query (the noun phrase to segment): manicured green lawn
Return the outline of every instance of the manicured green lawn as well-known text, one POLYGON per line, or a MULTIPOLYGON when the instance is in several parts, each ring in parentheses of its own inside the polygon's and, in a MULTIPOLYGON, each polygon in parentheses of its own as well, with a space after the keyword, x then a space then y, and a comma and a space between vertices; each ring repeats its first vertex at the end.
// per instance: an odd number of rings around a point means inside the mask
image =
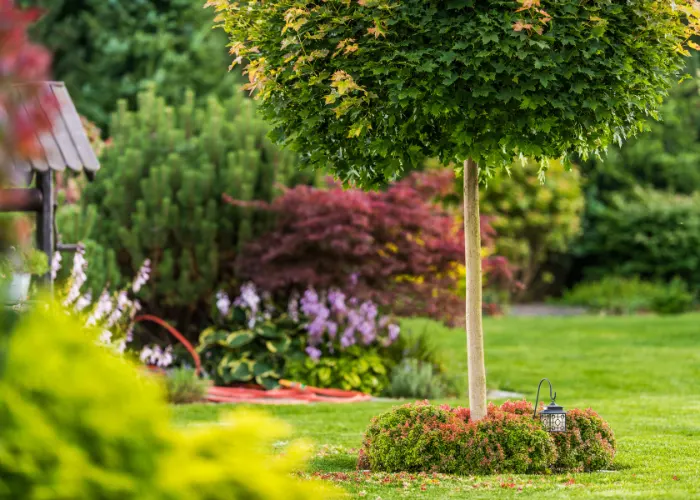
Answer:
MULTIPOLYGON (((543 376, 551 379, 558 394, 557 401, 566 408, 592 407, 611 423, 618 441, 618 453, 613 471, 585 474, 541 476, 427 477, 354 473, 356 453, 364 430, 371 417, 391 407, 388 403, 337 405, 278 406, 265 409, 295 426, 295 436, 310 439, 316 444, 316 455, 310 465, 310 472, 337 480, 355 497, 390 499, 397 498, 505 498, 518 497, 541 498, 700 498, 700 314, 669 318, 643 316, 627 318, 582 317, 566 318, 514 318, 490 319, 485 322, 487 374, 490 388, 523 392, 532 400, 538 382, 543 376)), ((462 331, 447 329, 425 320, 406 320, 403 328, 428 329, 442 348, 449 364, 456 373, 466 373, 465 336, 462 331)), ((177 423, 213 422, 231 406, 194 405, 174 408, 177 423)), ((448 402, 466 405, 463 399, 448 402)))

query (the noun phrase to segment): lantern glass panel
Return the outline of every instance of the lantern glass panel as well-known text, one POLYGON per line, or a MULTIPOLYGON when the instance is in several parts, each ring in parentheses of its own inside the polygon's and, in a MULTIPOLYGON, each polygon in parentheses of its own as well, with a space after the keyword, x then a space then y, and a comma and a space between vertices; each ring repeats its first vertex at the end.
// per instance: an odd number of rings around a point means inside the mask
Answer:
POLYGON ((540 416, 543 426, 547 432, 566 432, 566 413, 541 413, 540 416))

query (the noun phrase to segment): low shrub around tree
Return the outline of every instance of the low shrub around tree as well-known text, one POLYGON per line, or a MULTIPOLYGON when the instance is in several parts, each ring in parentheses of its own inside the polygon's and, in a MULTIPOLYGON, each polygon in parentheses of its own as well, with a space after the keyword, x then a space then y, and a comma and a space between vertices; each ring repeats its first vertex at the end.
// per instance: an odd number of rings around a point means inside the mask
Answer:
POLYGON ((610 426, 597 413, 590 409, 583 410, 574 409, 567 412, 567 432, 552 434, 557 450, 557 459, 553 468, 558 471, 582 471, 589 472, 609 468, 612 464, 616 451, 616 441, 610 426))
POLYGON ((390 472, 434 472, 471 475, 510 473, 545 473, 551 471, 591 471, 610 467, 615 454, 615 438, 609 426, 592 410, 572 410, 567 413, 567 432, 559 434, 545 431, 539 419, 533 417, 533 406, 526 401, 508 402, 498 407, 490 403, 485 419, 473 422, 469 409, 451 408, 447 405, 435 406, 425 401, 396 407, 374 418, 367 430, 358 458, 358 468, 390 472))

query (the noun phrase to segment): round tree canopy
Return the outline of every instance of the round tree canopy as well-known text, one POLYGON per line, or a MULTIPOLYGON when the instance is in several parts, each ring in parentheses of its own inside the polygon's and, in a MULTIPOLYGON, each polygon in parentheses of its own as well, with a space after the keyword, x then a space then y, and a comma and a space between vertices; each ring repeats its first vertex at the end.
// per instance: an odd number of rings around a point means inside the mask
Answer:
POLYGON ((690 0, 548 0, 427 0, 326 0, 322 2, 295 0, 211 0, 219 12, 219 22, 229 34, 236 63, 246 61, 251 90, 257 93, 277 139, 303 154, 308 162, 330 168, 344 181, 367 186, 391 180, 405 168, 427 156, 439 157, 443 163, 473 158, 485 171, 510 164, 514 157, 522 155, 540 160, 596 153, 642 129, 645 120, 655 116, 661 100, 684 66, 685 44, 695 27, 697 12, 690 0))

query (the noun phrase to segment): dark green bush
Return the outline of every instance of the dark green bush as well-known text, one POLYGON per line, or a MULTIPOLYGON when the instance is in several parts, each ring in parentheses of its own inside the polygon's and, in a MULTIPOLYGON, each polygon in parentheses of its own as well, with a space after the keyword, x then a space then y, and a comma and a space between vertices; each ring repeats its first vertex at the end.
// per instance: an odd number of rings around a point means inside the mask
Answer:
POLYGON ((175 404, 200 402, 207 395, 208 382, 199 378, 193 370, 184 367, 180 367, 167 372, 165 380, 168 401, 175 404))
POLYGON ((638 189, 629 195, 615 194, 610 203, 597 205, 590 215, 579 251, 586 265, 586 273, 589 279, 597 279, 610 274, 629 277, 638 275, 643 279, 669 281, 678 275, 687 282, 692 291, 700 288, 700 194, 683 196, 645 189, 638 189))
POLYGON ((693 303, 693 294, 689 292, 686 283, 675 277, 669 284, 648 282, 641 280, 637 277, 629 278, 623 278, 615 276, 610 276, 598 281, 581 283, 565 293, 561 301, 566 304, 586 307, 593 311, 609 314, 631 314, 644 311, 656 312, 660 314, 678 314, 691 310, 693 303))
POLYGON ((651 310, 659 314, 667 315, 684 313, 692 309, 695 296, 689 292, 687 284, 676 276, 669 284, 659 289, 652 301, 651 310))
POLYGON ((477 422, 469 421, 469 410, 461 408, 452 409, 445 405, 437 407, 424 402, 396 407, 374 419, 366 432, 360 457, 360 467, 369 466, 372 470, 393 472, 400 471, 418 472, 423 471, 464 474, 516 473, 544 473, 556 458, 555 446, 539 421, 532 418, 531 413, 523 414, 489 405, 487 417, 477 422))
POLYGON ((567 429, 565 433, 551 433, 557 448, 557 459, 553 468, 558 471, 594 471, 609 468, 612 464, 616 451, 616 443, 614 435, 610 427, 597 413, 590 409, 584 410, 574 409, 567 412, 567 429))
POLYGON ((95 0, 21 0, 22 4, 42 7, 46 13, 32 31, 32 36, 48 47, 53 54, 53 73, 56 78, 65 81, 79 111, 103 128, 108 127, 109 117, 120 98, 135 104, 137 94, 149 84, 154 84, 171 105, 183 99, 184 88, 192 88, 202 97, 212 93, 231 95, 239 75, 227 72, 231 59, 225 46, 227 37, 222 33, 211 30, 214 12, 202 8, 203 2, 187 0, 144 0, 123 2, 95 0))

